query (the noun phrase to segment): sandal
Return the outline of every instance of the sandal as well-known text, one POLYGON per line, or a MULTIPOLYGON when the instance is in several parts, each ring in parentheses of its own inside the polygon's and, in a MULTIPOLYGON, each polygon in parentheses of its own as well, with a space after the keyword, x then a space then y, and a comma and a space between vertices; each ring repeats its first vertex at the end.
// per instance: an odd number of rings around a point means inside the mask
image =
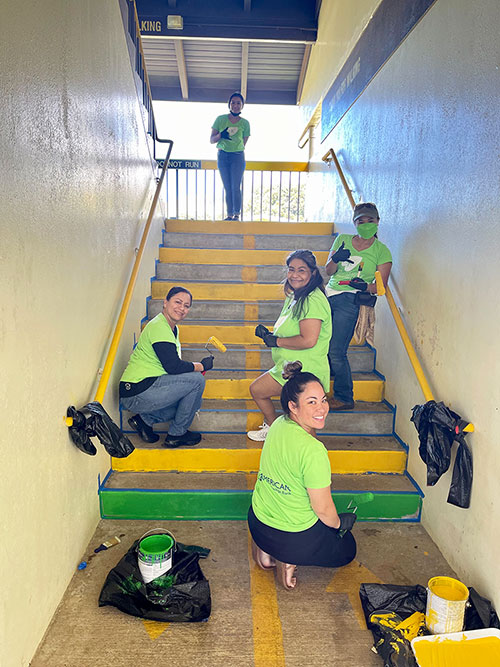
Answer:
POLYGON ((280 582, 286 590, 291 590, 295 589, 297 582, 296 574, 297 566, 293 564, 284 563, 276 560, 277 572, 278 578, 280 582))
POLYGON ((273 570, 276 566, 276 561, 268 554, 258 547, 252 539, 252 543, 251 548, 252 552, 252 556, 255 562, 261 569, 266 570, 273 570), (266 565, 265 561, 270 562, 266 565))

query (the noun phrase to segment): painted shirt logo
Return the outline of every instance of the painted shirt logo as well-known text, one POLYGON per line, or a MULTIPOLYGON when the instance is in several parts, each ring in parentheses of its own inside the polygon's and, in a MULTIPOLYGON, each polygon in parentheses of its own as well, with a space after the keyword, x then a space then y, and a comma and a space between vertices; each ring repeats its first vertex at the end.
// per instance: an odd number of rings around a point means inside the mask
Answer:
POLYGON ((266 476, 259 472, 258 477, 258 481, 265 482, 269 484, 274 490, 283 495, 291 495, 291 489, 287 485, 266 476))

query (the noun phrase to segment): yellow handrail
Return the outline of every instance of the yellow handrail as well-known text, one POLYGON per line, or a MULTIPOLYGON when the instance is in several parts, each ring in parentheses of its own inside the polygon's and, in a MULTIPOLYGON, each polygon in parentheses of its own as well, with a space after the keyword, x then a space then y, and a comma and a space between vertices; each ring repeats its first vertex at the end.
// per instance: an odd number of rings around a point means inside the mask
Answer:
MULTIPOLYGON (((380 273, 377 271, 375 275, 378 296, 385 294, 396 325, 420 386, 424 395, 425 401, 435 400, 426 377, 410 339, 390 289, 388 285, 384 287, 380 273)), ((331 147, 326 154, 321 159, 329 165, 333 160, 345 191, 353 209, 355 206, 355 201, 347 183, 340 164, 333 149, 331 147)), ((474 425, 470 422, 463 430, 467 432, 474 432, 474 425)))

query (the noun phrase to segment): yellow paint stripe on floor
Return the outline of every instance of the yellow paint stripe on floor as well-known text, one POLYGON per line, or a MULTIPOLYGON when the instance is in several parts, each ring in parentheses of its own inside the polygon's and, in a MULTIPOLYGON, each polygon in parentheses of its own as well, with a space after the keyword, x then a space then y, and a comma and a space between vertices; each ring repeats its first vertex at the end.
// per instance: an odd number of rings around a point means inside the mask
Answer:
MULTIPOLYGON (((187 283, 186 285, 192 294, 194 300, 235 301, 251 301, 256 302, 260 301, 279 300, 283 299, 283 286, 278 284, 238 283, 229 284, 221 283, 187 283)), ((152 299, 163 299, 171 288, 177 284, 170 281, 153 281, 152 286, 152 299)))
POLYGON ((241 280, 244 282, 253 283, 257 282, 257 267, 253 266, 243 266, 241 272, 241 280))
MULTIPOLYGON (((244 309, 244 320, 246 321, 251 320, 249 321, 254 321, 259 319, 258 317, 259 307, 257 303, 246 303, 244 309)), ((248 325, 251 326, 253 325, 248 325)))
POLYGON ((332 234, 333 227, 333 223, 310 223, 264 222, 243 222, 205 221, 167 220, 165 224, 167 232, 178 233, 203 233, 226 234, 262 234, 271 235, 276 234, 311 235, 326 236, 332 234))
POLYGON ((261 354, 259 350, 255 350, 253 351, 247 351, 245 355, 245 369, 259 369, 261 362, 261 354))
MULTIPOLYGON (((248 554, 250 574, 250 585, 252 609, 254 656, 254 667, 285 667, 285 662, 282 627, 279 612, 274 572, 261 570, 254 562, 251 553, 251 536, 248 532, 248 554)), ((255 475, 247 475, 247 489, 254 489, 255 475)))
MULTIPOLYGON (((204 398, 221 400, 228 399, 250 399, 249 387, 253 378, 225 379, 208 379, 206 383, 204 394, 204 398)), ((382 400, 384 383, 382 380, 354 380, 354 400, 377 402, 382 400)))
POLYGON ((216 337, 226 345, 235 345, 239 344, 246 345, 255 345, 256 341, 255 332, 255 325, 243 326, 203 325, 192 325, 182 324, 180 332, 180 338, 183 345, 194 344, 201 344, 205 345, 206 341, 212 336, 216 337))
MULTIPOLYGON (((284 265, 290 250, 266 250, 244 249, 203 249, 169 248, 161 247, 159 253, 160 262, 174 264, 243 265, 251 266, 264 265, 284 265)), ((325 265, 329 251, 315 251, 314 253, 320 265, 325 265)))
MULTIPOLYGON (((112 470, 119 472, 155 472, 159 471, 249 473, 258 471, 259 467, 262 443, 252 441, 247 438, 245 449, 221 449, 204 448, 193 450, 185 449, 173 450, 136 448, 127 458, 112 458, 112 470)), ((370 472, 396 474, 404 472, 406 460, 406 454, 403 450, 399 451, 378 450, 374 451, 356 451, 337 450, 328 452, 332 474, 364 474, 370 472)), ((248 430, 257 430, 262 421, 262 414, 254 413, 253 420, 247 420, 248 430)))
POLYGON ((255 249, 255 236, 253 235, 245 235, 243 238, 243 245, 244 249, 255 249))

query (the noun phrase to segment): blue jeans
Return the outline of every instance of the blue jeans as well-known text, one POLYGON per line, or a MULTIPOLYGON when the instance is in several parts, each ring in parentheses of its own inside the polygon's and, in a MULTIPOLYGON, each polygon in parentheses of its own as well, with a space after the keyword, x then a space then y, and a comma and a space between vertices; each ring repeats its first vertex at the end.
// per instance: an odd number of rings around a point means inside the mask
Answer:
POLYGON ((197 411, 201 408, 203 390, 205 386, 205 377, 199 372, 192 372, 175 375, 166 374, 158 377, 150 387, 136 396, 121 398, 120 402, 123 409, 139 414, 145 423, 151 426, 155 423, 170 422, 168 433, 175 436, 183 435, 189 428, 197 411))
POLYGON ((242 198, 241 187, 245 166, 245 161, 244 152, 236 152, 232 153, 219 150, 217 163, 221 178, 224 186, 225 192, 227 211, 228 216, 240 215, 242 198))
POLYGON ((354 332, 359 312, 359 305, 354 303, 356 293, 347 292, 328 297, 332 316, 332 336, 330 342, 328 355, 331 373, 334 380, 334 398, 344 403, 353 403, 353 385, 351 371, 347 355, 348 348, 354 332))

